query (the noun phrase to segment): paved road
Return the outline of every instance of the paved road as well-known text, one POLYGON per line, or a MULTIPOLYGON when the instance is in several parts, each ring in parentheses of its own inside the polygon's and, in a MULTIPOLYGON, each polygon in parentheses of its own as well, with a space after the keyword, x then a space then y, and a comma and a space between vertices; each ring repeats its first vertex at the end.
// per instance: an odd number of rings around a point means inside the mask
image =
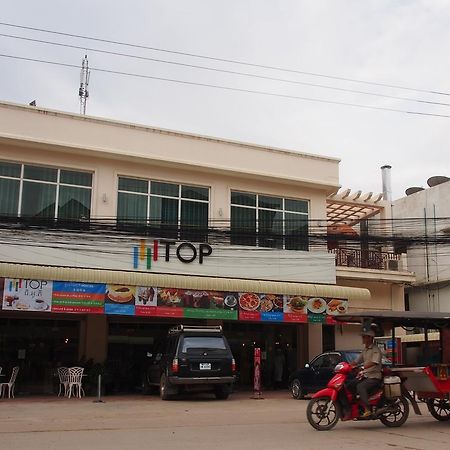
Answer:
POLYGON ((63 449, 145 449, 229 449, 250 450, 269 449, 273 450, 290 449, 379 449, 450 449, 450 422, 437 422, 422 408, 424 414, 421 418, 413 414, 403 427, 396 429, 388 429, 378 422, 340 422, 333 431, 318 432, 311 428, 306 420, 305 412, 307 401, 294 401, 284 392, 265 393, 265 400, 252 400, 247 393, 236 393, 226 401, 218 401, 206 395, 165 402, 160 401, 158 397, 110 397, 103 403, 93 403, 92 399, 68 399, 49 397, 22 399, 0 400, 0 449, 63 449))

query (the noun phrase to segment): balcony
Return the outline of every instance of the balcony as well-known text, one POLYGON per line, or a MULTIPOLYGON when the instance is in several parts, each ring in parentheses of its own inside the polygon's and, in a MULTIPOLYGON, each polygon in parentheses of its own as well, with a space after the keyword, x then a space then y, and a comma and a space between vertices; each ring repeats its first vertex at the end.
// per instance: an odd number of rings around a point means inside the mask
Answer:
POLYGON ((329 253, 335 253, 335 258, 336 266, 352 267, 370 269, 380 270, 399 271, 400 255, 394 253, 369 250, 365 250, 349 248, 338 248, 329 250, 329 253))

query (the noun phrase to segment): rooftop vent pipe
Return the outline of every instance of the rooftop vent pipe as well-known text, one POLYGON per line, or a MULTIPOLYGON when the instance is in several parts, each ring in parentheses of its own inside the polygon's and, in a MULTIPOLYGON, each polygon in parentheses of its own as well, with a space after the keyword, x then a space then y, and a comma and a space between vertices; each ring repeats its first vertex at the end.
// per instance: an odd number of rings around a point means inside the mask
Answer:
POLYGON ((389 165, 385 165, 381 167, 382 175, 382 183, 383 199, 390 202, 392 201, 391 175, 391 168, 393 168, 389 165))

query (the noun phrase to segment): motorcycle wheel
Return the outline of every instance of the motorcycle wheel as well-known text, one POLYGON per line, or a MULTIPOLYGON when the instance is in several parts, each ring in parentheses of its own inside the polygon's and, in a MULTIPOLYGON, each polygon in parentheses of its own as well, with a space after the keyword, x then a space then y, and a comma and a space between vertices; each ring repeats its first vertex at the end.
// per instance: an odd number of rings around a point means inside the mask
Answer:
POLYGON ((307 407, 307 417, 308 421, 312 427, 319 431, 324 431, 331 430, 337 423, 340 417, 340 409, 337 403, 333 401, 328 397, 320 397, 311 399, 307 407))
POLYGON ((450 401, 447 399, 442 399, 435 398, 427 400, 427 406, 429 411, 434 418, 440 421, 446 421, 450 420, 450 401))
POLYGON ((399 427, 403 425, 406 421, 409 415, 409 405, 407 400, 403 396, 395 399, 389 400, 387 402, 387 406, 393 410, 385 413, 379 419, 384 426, 391 427, 399 427))

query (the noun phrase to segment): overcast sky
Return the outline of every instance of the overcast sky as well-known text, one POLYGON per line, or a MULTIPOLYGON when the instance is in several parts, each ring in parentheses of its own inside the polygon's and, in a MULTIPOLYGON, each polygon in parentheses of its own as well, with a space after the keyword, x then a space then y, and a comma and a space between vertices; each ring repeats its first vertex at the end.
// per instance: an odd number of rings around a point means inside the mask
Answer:
MULTIPOLYGON (((107 0, 62 1, 58 0, 16 0, 2 3, 1 21, 9 23, 142 45, 157 48, 306 72, 441 92, 450 93, 450 0, 230 0, 129 0, 122 2, 107 0)), ((406 187, 427 186, 426 181, 432 175, 450 175, 450 118, 416 115, 226 90, 147 79, 141 79, 92 71, 87 114, 165 128, 340 158, 340 183, 355 190, 381 192, 380 165, 392 164, 393 198, 403 197, 406 187)), ((140 60, 88 51, 89 62, 92 67, 285 95, 450 116, 450 106, 374 96, 140 60)), ((0 100, 25 103, 35 99, 39 106, 78 113, 79 69, 0 58, 0 100)), ((352 82, 254 67, 54 35, 0 25, 0 33, 125 53, 294 81, 450 104, 450 96, 352 82)), ((85 50, 57 47, 0 36, 0 53, 76 65, 80 65, 85 50)))

